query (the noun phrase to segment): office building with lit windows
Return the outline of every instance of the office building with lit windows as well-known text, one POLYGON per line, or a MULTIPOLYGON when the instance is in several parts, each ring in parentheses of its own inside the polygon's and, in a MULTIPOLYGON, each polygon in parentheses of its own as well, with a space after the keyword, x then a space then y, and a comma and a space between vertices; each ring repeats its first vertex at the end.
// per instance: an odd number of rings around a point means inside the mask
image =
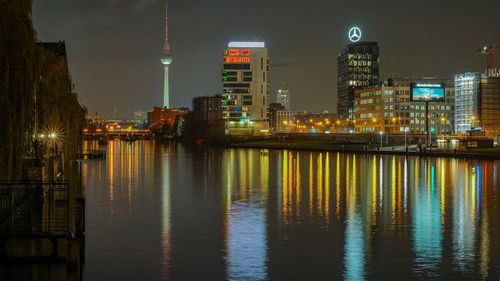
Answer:
POLYGON ((478 73, 478 72, 459 74, 455 75, 455 89, 456 93, 455 114, 455 126, 457 134, 464 135, 470 130, 475 128, 483 130, 487 136, 497 137, 500 133, 500 70, 492 69, 485 73, 478 73))
POLYGON ((338 75, 337 110, 338 116, 343 119, 354 119, 354 90, 366 88, 378 85, 379 81, 379 47, 377 42, 358 42, 349 44, 342 50, 338 54, 338 75))
MULTIPOLYGON (((418 82, 413 79, 388 79, 388 81, 380 84, 381 85, 355 91, 355 118, 353 121, 356 133, 377 133, 382 132, 386 134, 404 134, 405 130, 409 134, 425 134, 426 131, 425 122, 426 115, 425 102, 417 101, 411 101, 410 93, 411 91, 410 83, 418 82)), ((453 134, 454 114, 454 93, 453 82, 448 80, 435 80, 418 80, 427 83, 438 83, 444 86, 444 101, 440 102, 429 102, 429 127, 430 133, 445 135, 453 134)))
POLYGON ((269 134, 269 119, 268 115, 269 101, 269 60, 268 51, 263 42, 230 42, 224 53, 223 60, 222 74, 223 90, 222 96, 223 118, 225 122, 226 134, 231 135, 248 135, 269 134))
POLYGON ((277 125, 278 119, 277 112, 280 111, 285 110, 285 108, 282 104, 278 103, 270 103, 269 106, 269 112, 268 117, 269 115, 269 121, 270 127, 273 132, 276 132, 277 130, 277 125))
POLYGON ((293 131, 294 112, 289 110, 279 110, 275 112, 276 116, 275 121, 276 119, 276 123, 273 126, 274 132, 279 133, 287 133, 293 131))
POLYGON ((215 95, 213 96, 202 96, 193 98, 192 103, 192 115, 194 119, 199 122, 204 122, 210 127, 218 126, 223 122, 222 115, 223 115, 222 108, 222 95, 215 95))

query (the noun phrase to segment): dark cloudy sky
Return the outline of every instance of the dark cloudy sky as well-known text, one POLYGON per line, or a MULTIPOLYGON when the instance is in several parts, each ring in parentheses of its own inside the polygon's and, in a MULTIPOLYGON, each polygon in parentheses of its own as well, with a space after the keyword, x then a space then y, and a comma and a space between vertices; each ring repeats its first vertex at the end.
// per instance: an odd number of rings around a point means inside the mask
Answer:
MULTIPOLYGON (((176 106, 190 106, 192 97, 219 93, 221 89, 220 74, 222 52, 230 41, 261 40, 267 43, 272 63, 312 62, 306 65, 271 70, 271 97, 274 101, 281 81, 286 80, 292 94, 292 108, 297 111, 336 111, 336 54, 347 42, 346 34, 349 27, 355 25, 362 28, 364 39, 378 41, 381 49, 381 77, 424 76, 450 77, 455 73, 485 69, 485 58, 475 51, 485 43, 500 42, 500 1, 430 0, 400 0, 386 1, 364 0, 351 1, 287 0, 171 0, 169 4, 169 35, 173 59, 171 67, 171 105, 176 106)), ((134 110, 144 110, 162 104, 162 67, 159 60, 163 31, 164 0, 34 0, 33 20, 40 41, 65 40, 73 79, 82 104, 87 105, 90 114, 97 111, 111 118, 115 104, 120 118, 131 116, 134 110)))

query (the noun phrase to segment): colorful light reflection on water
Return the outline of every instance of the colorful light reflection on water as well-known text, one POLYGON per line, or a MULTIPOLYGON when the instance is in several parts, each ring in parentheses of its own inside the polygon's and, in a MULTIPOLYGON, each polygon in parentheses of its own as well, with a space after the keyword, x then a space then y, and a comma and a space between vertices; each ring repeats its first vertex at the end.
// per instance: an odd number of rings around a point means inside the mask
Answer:
POLYGON ((497 161, 345 154, 279 150, 229 149, 189 149, 179 144, 156 145, 152 142, 125 143, 111 140, 106 147, 108 153, 106 160, 84 160, 82 166, 87 198, 87 221, 85 277, 90 280, 284 280, 292 279, 307 280, 338 279, 357 280, 368 279, 440 279, 444 278, 495 279, 500 275, 500 231, 500 211, 497 161))

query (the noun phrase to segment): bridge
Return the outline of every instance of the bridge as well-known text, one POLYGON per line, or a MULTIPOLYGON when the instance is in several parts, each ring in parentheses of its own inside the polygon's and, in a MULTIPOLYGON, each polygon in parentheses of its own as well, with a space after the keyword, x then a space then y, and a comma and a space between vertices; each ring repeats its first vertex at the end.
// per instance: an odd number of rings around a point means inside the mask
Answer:
POLYGON ((86 129, 85 128, 83 138, 85 140, 112 140, 117 139, 129 141, 142 140, 154 140, 154 134, 149 130, 106 130, 98 129, 92 132, 86 129))

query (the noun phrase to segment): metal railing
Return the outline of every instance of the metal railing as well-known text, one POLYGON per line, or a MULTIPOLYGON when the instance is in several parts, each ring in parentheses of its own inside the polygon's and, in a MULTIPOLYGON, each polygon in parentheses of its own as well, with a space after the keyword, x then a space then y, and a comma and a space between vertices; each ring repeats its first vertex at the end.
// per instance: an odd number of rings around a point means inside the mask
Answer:
POLYGON ((85 232, 85 198, 81 197, 77 198, 75 198, 75 231, 77 235, 81 234, 85 232))
POLYGON ((69 220, 70 216, 69 205, 69 184, 65 182, 0 182, 0 236, 54 236, 69 235, 69 220))

